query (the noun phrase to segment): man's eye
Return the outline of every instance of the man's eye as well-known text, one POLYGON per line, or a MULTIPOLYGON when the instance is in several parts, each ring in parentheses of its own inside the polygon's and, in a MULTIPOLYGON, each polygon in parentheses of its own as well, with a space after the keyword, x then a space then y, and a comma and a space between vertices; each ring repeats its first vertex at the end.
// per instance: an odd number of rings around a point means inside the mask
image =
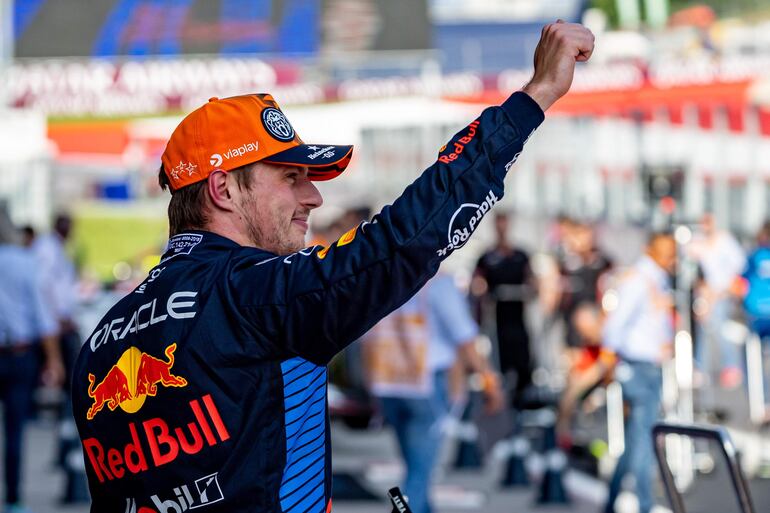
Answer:
POLYGON ((291 180, 292 182, 296 182, 296 181, 298 177, 298 173, 289 173, 287 176, 287 178, 291 180))

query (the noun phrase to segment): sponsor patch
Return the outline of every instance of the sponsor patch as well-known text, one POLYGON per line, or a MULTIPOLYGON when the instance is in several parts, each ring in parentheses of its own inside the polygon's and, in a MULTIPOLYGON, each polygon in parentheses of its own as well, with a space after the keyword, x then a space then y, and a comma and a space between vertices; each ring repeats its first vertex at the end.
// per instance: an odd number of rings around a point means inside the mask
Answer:
POLYGON ((158 392, 158 386, 167 387, 187 387, 187 380, 170 372, 175 360, 174 355, 177 346, 174 342, 165 349, 165 359, 157 358, 146 353, 133 346, 126 350, 97 385, 94 374, 88 373, 89 386, 87 391, 88 395, 93 401, 87 412, 86 418, 91 421, 106 405, 112 412, 119 407, 127 413, 136 413, 143 405, 147 396, 155 397, 158 392))
POLYGON ((169 240, 167 250, 173 253, 164 260, 165 260, 181 254, 185 254, 189 255, 194 247, 202 241, 204 235, 198 234, 180 234, 173 237, 169 240))
POLYGON ((218 472, 198 479, 191 484, 184 484, 173 488, 173 493, 169 491, 161 495, 155 494, 150 497, 155 509, 146 507, 141 507, 138 512, 136 509, 137 505, 135 500, 131 498, 126 499, 126 513, 132 513, 178 513, 211 505, 225 499, 218 481, 218 472))
MULTIPOLYGON (((112 446, 95 437, 91 437, 83 440, 83 446, 87 461, 100 483, 118 480, 169 464, 184 454, 195 455, 229 440, 230 436, 222 416, 210 394, 206 394, 202 397, 188 402, 188 409, 180 405, 172 411, 167 412, 170 419, 155 417, 138 422, 130 422, 121 430, 118 425, 112 428, 112 435, 124 434, 124 441, 112 446)), ((214 483, 204 478, 195 486, 210 501, 221 493, 218 483, 213 487, 214 483)), ((116 438, 110 437, 113 443, 116 438)))
POLYGON ((158 278, 165 268, 166 267, 157 267, 150 271, 148 278, 136 289, 134 293, 140 294, 144 293, 146 289, 148 284, 153 282, 158 278))
POLYGON ((477 133, 477 129, 480 123, 477 119, 468 126, 468 131, 466 135, 459 138, 455 141, 450 141, 450 146, 445 145, 440 149, 439 154, 438 161, 447 164, 457 159, 464 152, 465 146, 473 140, 477 133), (453 151, 443 154, 449 147, 453 151))
POLYGON ((272 107, 268 107, 262 111, 262 123, 267 132, 274 138, 283 142, 288 142, 294 139, 295 135, 293 128, 281 111, 272 107))
POLYGON ((106 322, 89 337, 89 344, 92 351, 96 351, 100 346, 111 341, 123 340, 130 334, 136 333, 150 326, 163 322, 169 318, 174 319, 186 319, 196 317, 196 306, 195 299, 198 293, 194 291, 179 291, 171 294, 165 304, 165 313, 162 309, 163 305, 162 301, 158 306, 158 299, 155 298, 139 307, 126 317, 118 317, 106 322))
POLYGON ((230 148, 225 152, 221 154, 219 153, 215 153, 210 156, 210 163, 212 167, 217 168, 222 165, 223 161, 242 156, 252 152, 258 151, 259 147, 259 143, 256 139, 255 141, 246 143, 234 148, 230 148))
POLYGON ((334 146, 328 146, 323 148, 319 148, 314 146, 307 148, 314 151, 307 156, 308 159, 313 160, 321 156, 325 158, 330 158, 334 156, 334 146))
POLYGON ((448 253, 465 245, 468 240, 477 227, 480 221, 499 199, 491 189, 481 204, 466 203, 461 205, 454 213, 449 224, 447 245, 437 251, 437 255, 442 257, 447 255, 448 253))

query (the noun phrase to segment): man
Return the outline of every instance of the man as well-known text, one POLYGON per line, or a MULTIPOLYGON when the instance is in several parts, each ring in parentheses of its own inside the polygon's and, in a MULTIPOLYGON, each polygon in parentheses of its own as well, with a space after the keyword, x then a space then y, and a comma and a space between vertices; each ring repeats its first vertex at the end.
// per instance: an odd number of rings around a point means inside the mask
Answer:
POLYGON ((605 324, 603 336, 605 346, 616 353, 620 361, 616 368, 615 377, 622 384, 623 397, 630 407, 625 429, 625 451, 619 460, 610 484, 605 513, 612 513, 624 477, 629 473, 634 474, 640 513, 649 513, 654 505, 651 482, 654 459, 651 430, 659 415, 661 387, 661 363, 671 356, 674 330, 671 278, 676 262, 676 245, 672 235, 658 232, 650 237, 646 252, 625 278, 619 287, 617 308, 610 312, 605 324))
POLYGON ((559 401, 556 426, 557 438, 560 446, 567 449, 572 446, 572 423, 575 410, 590 390, 607 380, 611 376, 615 361, 613 352, 602 346, 602 331, 603 317, 599 306, 584 302, 576 308, 571 320, 575 330, 580 339, 580 349, 575 358, 571 361, 567 376, 567 382, 559 401))
POLYGON ((33 257, 29 250, 20 246, 20 237, 4 210, 0 208, 0 289, 0 400, 3 404, 4 443, 5 511, 11 513, 26 511, 21 504, 20 488, 24 425, 30 412, 34 387, 38 380, 38 351, 41 347, 45 358, 43 380, 47 386, 60 386, 65 375, 56 337, 57 328, 54 316, 43 300, 42 282, 33 257))
POLYGON ((694 307, 698 320, 696 334, 696 348, 695 355, 701 371, 708 379, 711 368, 711 349, 715 344, 720 350, 719 358, 720 366, 719 380, 722 387, 735 389, 742 381, 742 372, 739 360, 739 349, 724 333, 724 325, 729 319, 734 302, 732 287, 736 279, 740 276, 746 265, 746 255, 738 241, 726 230, 719 229, 712 213, 705 213, 701 220, 702 231, 692 242, 689 249, 691 256, 697 260, 703 273, 703 279, 697 291, 697 297, 694 307))
POLYGON ((562 278, 562 286, 560 302, 560 309, 563 316, 566 328, 566 339, 567 347, 575 351, 570 351, 571 355, 580 353, 581 347, 581 338, 574 322, 574 315, 578 308, 585 304, 596 307, 600 304, 602 278, 612 269, 612 262, 597 246, 594 227, 590 224, 585 222, 572 222, 566 232, 565 243, 565 250, 561 256, 560 267, 562 278))
POLYGON ((504 175, 543 116, 542 111, 568 91, 576 62, 589 59, 594 37, 580 25, 558 23, 546 26, 535 56, 535 73, 531 83, 499 107, 490 108, 453 138, 428 170, 370 222, 356 226, 329 247, 303 248, 309 213, 323 202, 312 181, 334 178, 345 169, 352 147, 303 144, 270 95, 250 95, 211 101, 186 117, 173 133, 162 157, 161 182, 171 187, 169 249, 145 281, 109 312, 83 346, 73 377, 73 408, 83 444, 94 512, 126 511, 170 513, 205 506, 207 512, 324 512, 331 509, 329 432, 326 411, 326 364, 337 353, 414 294, 435 273, 442 259, 464 244, 478 222, 503 193, 504 175))
MULTIPOLYGON (((81 347, 81 340, 74 317, 74 310, 77 304, 78 278, 76 268, 66 250, 65 246, 70 236, 72 229, 72 220, 68 214, 61 213, 55 216, 52 233, 34 238, 31 246, 38 260, 44 285, 45 300, 55 315, 58 323, 58 342, 67 373, 66 374, 65 386, 69 388, 69 380, 76 356, 81 347)), ((64 410, 69 410, 67 405, 64 410)))
POLYGON ((525 300, 534 296, 533 278, 528 254, 509 243, 509 218, 507 214, 501 213, 495 215, 495 226, 496 242, 494 247, 480 257, 475 270, 472 291, 483 292, 495 307, 495 320, 500 370, 504 373, 514 373, 514 404, 519 398, 521 393, 531 383, 532 365, 529 336, 525 321, 525 300))
POLYGON ((488 413, 494 413, 502 407, 503 397, 497 374, 492 371, 487 361, 476 350, 477 325, 472 318, 468 302, 455 284, 453 276, 440 272, 412 298, 381 321, 364 336, 362 347, 370 390, 379 399, 385 421, 393 427, 407 469, 403 489, 413 513, 429 513, 433 511, 429 495, 431 477, 442 443, 442 423, 449 409, 448 382, 450 370, 457 362, 481 378, 488 413))

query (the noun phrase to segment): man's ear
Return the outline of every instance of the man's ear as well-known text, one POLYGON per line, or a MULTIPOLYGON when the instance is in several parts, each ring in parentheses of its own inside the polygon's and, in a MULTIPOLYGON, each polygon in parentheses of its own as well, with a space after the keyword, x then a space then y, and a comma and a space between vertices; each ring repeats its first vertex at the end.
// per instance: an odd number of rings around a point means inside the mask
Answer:
POLYGON ((208 195, 214 207, 222 210, 231 211, 234 209, 230 186, 231 182, 228 178, 228 174, 224 171, 220 170, 216 170, 209 175, 207 183, 208 195))

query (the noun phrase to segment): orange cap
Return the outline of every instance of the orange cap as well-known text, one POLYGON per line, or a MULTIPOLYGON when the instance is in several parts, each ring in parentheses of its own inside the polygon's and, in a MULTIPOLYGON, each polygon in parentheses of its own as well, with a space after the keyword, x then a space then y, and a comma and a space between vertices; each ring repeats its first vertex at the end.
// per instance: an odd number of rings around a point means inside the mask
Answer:
POLYGON ((187 115, 172 133, 162 157, 163 168, 173 190, 204 180, 215 170, 227 171, 259 161, 277 164, 308 167, 310 179, 318 181, 331 179, 341 174, 350 162, 353 146, 321 145, 308 145, 303 143, 270 94, 251 94, 221 99, 211 98, 209 102, 187 115))

